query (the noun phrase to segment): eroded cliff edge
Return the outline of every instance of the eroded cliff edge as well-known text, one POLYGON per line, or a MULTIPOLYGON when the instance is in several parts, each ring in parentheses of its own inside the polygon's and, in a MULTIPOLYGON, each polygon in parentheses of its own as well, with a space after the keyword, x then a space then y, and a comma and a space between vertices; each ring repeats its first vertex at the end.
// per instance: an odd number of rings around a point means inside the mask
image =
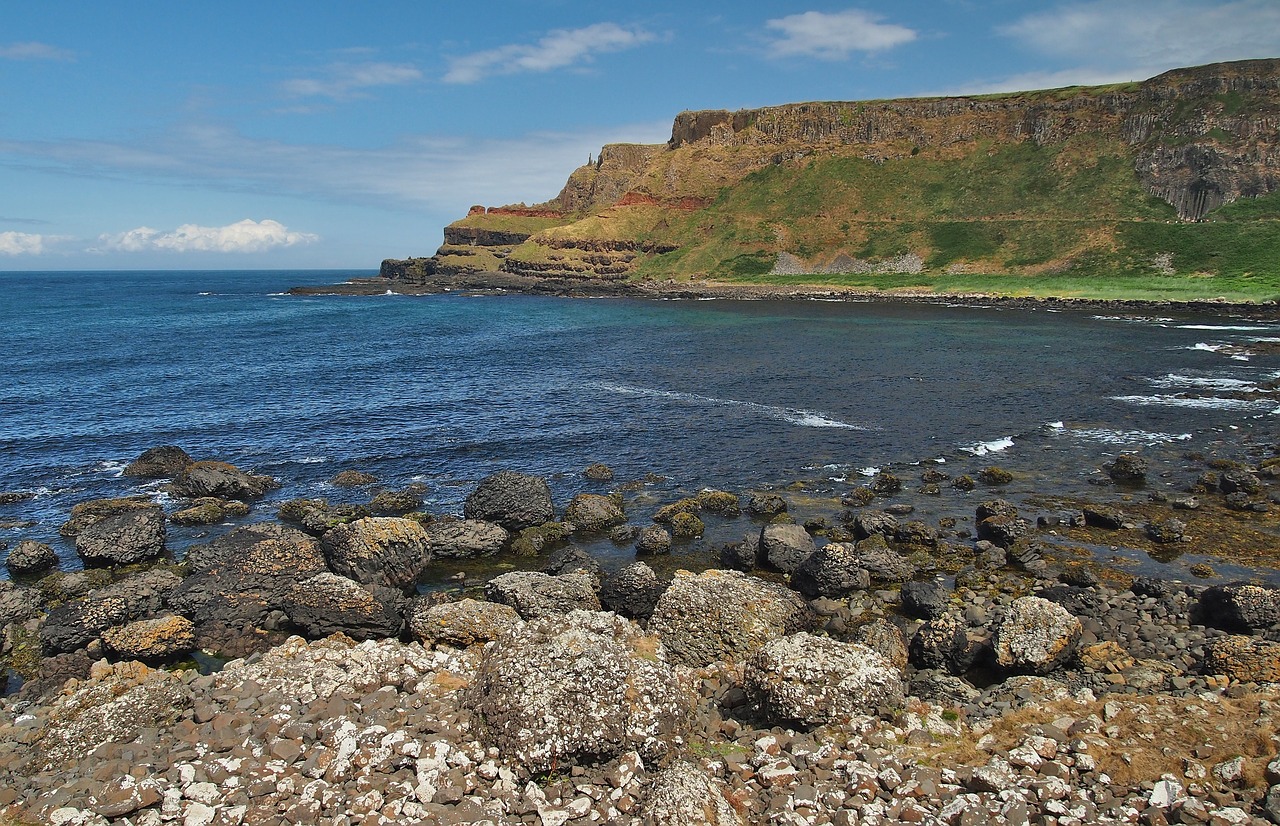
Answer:
POLYGON ((863 273, 891 275, 968 272, 1095 275, 1114 272, 1240 276, 1279 275, 1280 231, 1280 60, 1270 58, 1175 70, 1139 83, 987 96, 793 104, 752 110, 684 112, 676 117, 668 144, 605 146, 593 162, 574 171, 557 197, 534 206, 478 207, 444 230, 444 243, 433 257, 383 262, 382 275, 413 284, 485 273, 513 278, 601 281, 739 279, 771 273, 800 276, 863 273))

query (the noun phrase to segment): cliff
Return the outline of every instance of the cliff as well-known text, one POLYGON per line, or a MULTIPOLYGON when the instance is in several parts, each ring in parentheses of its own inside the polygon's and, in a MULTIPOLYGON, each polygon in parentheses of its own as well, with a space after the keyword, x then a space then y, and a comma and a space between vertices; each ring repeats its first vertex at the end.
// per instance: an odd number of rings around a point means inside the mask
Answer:
POLYGON ((533 207, 478 208, 445 230, 445 243, 431 259, 384 263, 383 275, 416 282, 440 275, 493 271, 559 279, 707 278, 731 279, 776 274, 898 274, 981 272, 1025 274, 1125 272, 1186 273, 1277 273, 1280 172, 1280 60, 1254 60, 1175 70, 1139 83, 986 96, 792 104, 751 110, 684 112, 677 116, 666 145, 606 145, 595 161, 574 171, 557 197, 533 207))

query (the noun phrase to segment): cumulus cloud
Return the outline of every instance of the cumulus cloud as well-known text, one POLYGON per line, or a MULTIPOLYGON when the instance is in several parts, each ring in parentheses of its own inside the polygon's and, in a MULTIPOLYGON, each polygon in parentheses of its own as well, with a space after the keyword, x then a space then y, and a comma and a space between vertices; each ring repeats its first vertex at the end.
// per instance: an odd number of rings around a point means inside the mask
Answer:
POLYGON ((0 233, 0 255, 16 256, 25 254, 38 255, 44 252, 45 236, 38 234, 32 234, 7 231, 0 233))
POLYGON ((206 227, 187 223, 171 231, 163 231, 144 226, 116 234, 105 234, 99 237, 102 246, 94 251, 107 250, 129 252, 160 251, 173 252, 259 252, 278 247, 286 247, 318 241, 317 235, 291 231, 277 221, 266 219, 260 222, 247 219, 221 227, 206 227))
POLYGON ((1050 10, 1029 14, 997 30, 1002 34, 1045 56, 1079 62, 1081 72, 1101 73, 1127 69, 1131 78, 1144 77, 1170 68, 1239 59, 1269 57, 1280 54, 1280 4, 1272 0, 1094 0, 1090 2, 1062 4, 1050 10))
POLYGON ((512 44, 455 58, 449 61, 449 68, 443 79, 446 83, 468 84, 477 82, 489 76, 527 72, 544 72, 591 60, 595 54, 630 49, 655 39, 653 34, 640 28, 627 28, 614 23, 599 23, 582 28, 569 30, 554 30, 533 44, 512 44))
POLYGON ((74 53, 70 51, 39 42, 19 42, 0 45, 0 59, 19 60, 45 60, 68 61, 74 59, 74 53))
POLYGON ((421 71, 412 65, 381 62, 359 63, 361 64, 336 63, 323 70, 318 77, 289 79, 281 84, 281 89, 288 95, 299 97, 326 97, 336 100, 344 100, 361 96, 365 90, 381 86, 405 85, 420 81, 423 76, 421 71))
POLYGON ((845 60, 854 52, 876 52, 886 50, 916 40, 917 32, 909 28, 895 24, 881 22, 881 16, 859 9, 850 9, 834 13, 810 11, 767 21, 766 27, 781 34, 770 45, 770 53, 776 57, 804 56, 827 60, 845 60))

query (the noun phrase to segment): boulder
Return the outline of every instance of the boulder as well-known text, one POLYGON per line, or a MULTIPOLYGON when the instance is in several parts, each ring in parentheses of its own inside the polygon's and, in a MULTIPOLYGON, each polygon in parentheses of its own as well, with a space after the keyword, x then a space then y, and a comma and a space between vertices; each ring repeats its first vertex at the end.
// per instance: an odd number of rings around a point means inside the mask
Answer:
POLYGON ((1219 480, 1219 489, 1225 494, 1240 492, 1249 495, 1256 495, 1261 493, 1263 488, 1259 479, 1247 470, 1241 469, 1231 469, 1224 472, 1219 480))
POLYGON ((666 586, 658 578, 655 572, 646 563, 638 562, 623 568, 609 576, 599 593, 600 602, 605 609, 631 619, 646 621, 651 615, 658 600, 666 586))
POLYGON ((348 469, 339 472, 330 479, 330 483, 339 487, 359 487, 374 484, 378 482, 377 476, 361 471, 353 469, 348 469))
POLYGON ((167 445, 146 450, 124 468, 123 475, 131 477, 156 478, 175 478, 196 461, 179 446, 167 445))
POLYGON ((373 516, 403 516, 407 514, 416 512, 422 505, 422 497, 412 489, 399 491, 382 490, 375 493, 371 500, 365 507, 373 516))
POLYGON ((832 542, 826 544, 808 556, 794 572, 791 582, 792 587, 811 598, 820 596, 833 598, 845 596, 854 591, 869 589, 871 580, 868 571, 861 566, 859 557, 854 544, 832 542))
POLYGON ((11 623, 19 623, 37 616, 42 612, 40 594, 37 589, 22 587, 7 580, 0 580, 0 645, 3 640, 3 629, 11 623))
POLYGON ((135 575, 90 592, 87 596, 61 604, 50 610, 40 629, 41 647, 49 654, 70 652, 82 648, 109 628, 152 616, 171 601, 182 581, 177 575, 165 570, 152 570, 135 575))
POLYGON ((59 534, 68 538, 75 538, 80 532, 91 524, 108 516, 138 510, 149 510, 155 508, 156 504, 149 497, 142 496, 93 500, 79 503, 72 507, 69 519, 60 526, 59 534))
POLYGON ((518 571, 503 574, 489 581, 485 587, 485 595, 488 600, 511 606, 525 619, 533 619, 555 615, 563 615, 575 610, 598 611, 601 607, 594 588, 595 583, 592 576, 582 571, 556 576, 530 571, 518 571))
POLYGON ((425 528, 426 542, 426 555, 423 562, 432 559, 469 559, 497 555, 509 542, 511 535, 506 529, 494 523, 469 519, 461 520, 446 518, 432 523, 425 528))
POLYGON ((284 597, 281 607, 291 622, 311 638, 320 638, 339 632, 358 640, 398 636, 403 626, 406 600, 401 591, 375 584, 364 584, 326 571, 295 584, 284 597))
POLYGON ((754 494, 749 498, 747 509, 750 514, 757 516, 772 517, 787 511, 787 502, 776 494, 754 494))
POLYGON ((39 574, 57 567, 59 561, 56 553, 51 546, 28 539, 23 539, 16 546, 10 549, 5 564, 11 574, 18 576, 39 574))
POLYGON ((645 822, 657 826, 742 826, 745 822, 727 798, 725 785, 711 777, 698 765, 685 761, 678 761, 656 776, 649 790, 643 807, 645 822))
POLYGON ((746 535, 741 542, 727 544, 720 549, 719 559, 720 563, 724 568, 750 572, 756 565, 759 554, 759 532, 753 532, 746 535))
MULTIPOLYGON (((511 542, 511 552, 518 556, 535 556, 541 553, 551 550, 569 539, 570 533, 567 526, 563 523, 553 521, 521 530, 511 542)), ((625 528, 615 528, 616 532, 625 528)))
POLYGON ((907 643, 901 630, 888 619, 879 618, 856 628, 851 636, 850 641, 859 643, 870 648, 896 668, 903 669, 908 664, 909 658, 907 643))
POLYGON ((465 598, 456 602, 433 604, 429 599, 419 598, 413 601, 408 610, 407 626, 411 636, 425 644, 442 644, 462 648, 494 640, 520 622, 520 616, 508 605, 465 598))
POLYGON ((967 626, 961 617, 953 614, 946 614, 922 624, 911 638, 909 649, 909 660, 916 668, 924 670, 945 670, 954 674, 961 674, 969 670, 974 663, 977 652, 967 633, 967 626))
POLYGON ((1123 514, 1113 509, 1100 506, 1082 508, 1084 521, 1086 526, 1112 530, 1118 530, 1124 527, 1125 520, 1123 514))
POLYGON ((701 668, 719 660, 744 662, 769 640, 810 627, 813 620, 807 605, 799 595, 783 586, 755 578, 737 571, 709 570, 697 575, 682 570, 677 572, 673 581, 660 597, 649 620, 649 629, 659 635, 672 662, 701 668))
POLYGON ((898 522, 893 516, 882 511, 866 511, 858 513, 854 518, 852 526, 855 539, 860 540, 876 536, 881 536, 885 538, 892 538, 898 529, 898 522))
POLYGON ((915 574, 916 568, 909 560, 890 547, 881 536, 877 535, 861 541, 854 546, 858 566, 867 571, 872 584, 893 584, 909 581, 915 574))
POLYGON ((901 672, 868 647, 802 632, 769 641, 747 662, 744 674, 744 687, 755 696, 768 717, 781 723, 795 723, 808 727, 848 721, 850 717, 876 715, 880 707, 902 706, 905 688, 901 672))
POLYGON ((169 597, 169 606, 196 621, 197 626, 222 626, 239 629, 247 625, 259 626, 271 611, 280 609, 286 596, 296 583, 329 570, 319 543, 311 536, 283 525, 262 523, 238 528, 206 544, 189 547, 184 561, 192 570, 169 597))
POLYGON ((936 619, 946 612, 951 596, 951 591, 937 581, 909 582, 903 585, 900 592, 902 610, 907 616, 927 620, 936 619))
POLYGON ((978 472, 978 479, 987 485, 996 486, 1007 484, 1013 480, 1013 474, 1005 469, 998 466, 992 466, 983 469, 978 472))
POLYGON ((1280 683, 1280 642, 1273 641, 1247 636, 1230 635, 1210 639, 1206 645, 1202 669, 1206 674, 1225 675, 1234 681, 1262 683, 1280 683))
POLYGON ((1243 632, 1266 629, 1280 622, 1280 589, 1271 588, 1247 583, 1232 583, 1208 588, 1200 595, 1199 608, 1205 624, 1228 631, 1243 632))
POLYGON ((36 494, 32 491, 0 491, 0 505, 9 505, 34 499, 36 494))
POLYGON ((794 573, 807 558, 815 552, 816 548, 812 538, 802 526, 791 524, 780 524, 772 523, 765 526, 761 532, 759 547, 759 561, 766 569, 787 573, 794 573))
POLYGON ((666 529, 658 525, 651 525, 643 528, 640 532, 635 545, 637 553, 654 555, 670 553, 672 537, 666 529))
POLYGON ((692 539, 702 535, 705 530, 705 524, 695 513, 678 513, 670 519, 670 530, 673 537, 683 539, 692 539))
POLYGON ((104 517, 92 523, 79 532, 75 539, 76 551, 87 566, 99 565, 130 564, 160 556, 165 550, 165 520, 163 511, 158 505, 143 509, 137 509, 104 517))
POLYGON ((279 483, 270 476, 250 474, 228 463, 215 461, 199 461, 185 468, 170 487, 172 494, 189 498, 212 497, 245 500, 256 498, 279 487, 279 483))
POLYGON ((1031 533, 1031 526, 1027 520, 1020 518, 1015 515, 995 514, 982 519, 977 524, 977 535, 980 540, 984 540, 1002 548, 1010 548, 1020 539, 1031 533))
POLYGON ((204 497, 193 501, 190 507, 172 513, 169 517, 169 521, 175 524, 186 526, 207 525, 219 523, 227 519, 245 516, 251 511, 246 503, 236 500, 225 500, 212 497, 204 497))
POLYGON ((687 497, 660 507, 653 516, 653 521, 668 524, 678 515, 683 514, 695 514, 701 510, 701 503, 697 498, 687 497))
POLYGON ((878 496, 890 496, 899 492, 902 490, 902 483, 900 479, 890 472, 881 472, 872 480, 869 486, 872 492, 878 496))
POLYGON ((1138 455, 1121 453, 1112 462, 1104 464, 1103 468, 1113 481, 1130 484, 1136 484, 1144 481, 1148 470, 1148 464, 1146 459, 1138 455))
POLYGON ((978 522, 994 516, 1003 516, 1014 517, 1018 516, 1018 509, 1012 502, 1002 499, 992 499, 980 503, 975 510, 975 521, 978 522))
POLYGON ((1150 540, 1158 544, 1170 544, 1184 541, 1185 537, 1186 524, 1177 518, 1169 518, 1159 521, 1147 522, 1144 526, 1145 533, 1150 540))
POLYGON ((623 618, 607 613, 576 610, 566 615, 544 617, 513 628, 487 650, 466 703, 484 722, 485 737, 507 757, 533 773, 583 763, 603 763, 628 751, 637 751, 647 760, 661 760, 669 756, 675 742, 689 731, 695 699, 666 664, 662 644, 623 618))
POLYGON ((423 568, 432 558, 434 548, 426 530, 415 520, 391 517, 370 517, 334 527, 323 535, 320 542, 325 559, 333 572, 358 582, 408 590, 414 586, 423 568))
POLYGON ((166 616, 139 620, 122 626, 110 628, 102 632, 101 638, 107 649, 121 659, 152 660, 164 659, 192 650, 197 646, 193 622, 181 616, 166 616))
POLYGON ((699 492, 696 498, 702 509, 708 512, 728 517, 740 516, 741 508, 738 496, 726 491, 711 489, 707 489, 699 492))
POLYGON ((998 666, 1008 670, 1039 675, 1047 674, 1071 657, 1083 631, 1080 621, 1064 607, 1040 597, 1028 596, 1013 600, 993 628, 992 644, 998 666))
POLYGON ((906 545, 913 545, 931 548, 936 547, 938 542, 938 531, 920 520, 913 520, 899 526, 895 532, 894 537, 897 542, 906 545))
POLYGON ((595 558, 582 549, 575 546, 566 546, 552 553, 540 570, 544 574, 555 576, 582 571, 592 579, 594 585, 598 590, 601 573, 600 564, 595 558))
POLYGON ((341 504, 332 506, 324 499, 293 499, 284 502, 278 507, 277 516, 282 521, 292 523, 313 536, 319 537, 335 526, 373 515, 366 507, 359 505, 341 504))
POLYGON ((583 473, 584 477, 590 481, 603 482, 608 482, 614 480, 614 471, 607 465, 600 463, 593 463, 586 468, 583 473))
POLYGON ((602 533, 613 527, 626 522, 626 516, 619 504, 612 497, 596 494, 584 493, 576 496, 571 500, 565 511, 565 521, 574 525, 577 531, 585 533, 602 533))
POLYGON ((496 523, 511 531, 517 531, 550 521, 554 515, 550 489, 545 479, 509 471, 499 471, 483 480, 467 498, 464 505, 464 516, 469 519, 476 519, 496 523))

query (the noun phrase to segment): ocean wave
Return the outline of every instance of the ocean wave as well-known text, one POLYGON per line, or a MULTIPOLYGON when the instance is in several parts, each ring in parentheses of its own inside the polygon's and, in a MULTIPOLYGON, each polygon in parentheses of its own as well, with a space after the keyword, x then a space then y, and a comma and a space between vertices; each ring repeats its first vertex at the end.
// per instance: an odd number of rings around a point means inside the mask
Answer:
POLYGON ((866 477, 873 477, 880 473, 881 467, 869 466, 860 469, 856 472, 860 475, 866 477))
POLYGON ((618 384, 600 383, 595 387, 608 392, 669 400, 708 406, 720 406, 747 409, 798 426, 820 428, 836 428, 858 430, 868 430, 866 426, 844 422, 817 411, 770 405, 754 402, 704 396, 695 394, 618 384))
POLYGON ((984 442, 980 442, 960 448, 962 451, 967 452, 975 456, 983 456, 1003 451, 1014 445, 1014 440, 1012 436, 1006 436, 996 439, 984 442))
POLYGON ((1152 386, 1162 389, 1204 389, 1250 391, 1258 389, 1257 383, 1249 380, 1229 377, 1192 376, 1173 373, 1162 377, 1147 380, 1152 386))
POLYGON ((1139 430, 1121 430, 1102 428, 1072 428, 1066 431, 1071 437, 1113 445, 1154 445, 1193 439, 1193 433, 1168 433, 1139 430))
POLYGON ((1280 415, 1280 407, 1276 407, 1276 402, 1269 400, 1255 400, 1209 397, 1186 397, 1174 395, 1164 395, 1148 396, 1135 395, 1131 396, 1114 396, 1109 399, 1144 406, 1160 406, 1212 410, 1263 410, 1280 415))
POLYGON ((1120 316, 1116 315, 1096 315, 1091 317, 1093 320, 1110 321, 1118 321, 1130 323, 1138 323, 1151 324, 1163 326, 1173 323, 1176 319, 1164 317, 1120 316))
POLYGON ((1223 343, 1216 343, 1212 344, 1205 342, 1199 342, 1185 349, 1188 349, 1200 351, 1215 352, 1215 353, 1227 348, 1230 345, 1223 343))
POLYGON ((1222 325, 1200 324, 1177 325, 1177 329, 1217 331, 1232 331, 1249 332, 1274 330, 1274 326, 1256 325, 1222 325))

